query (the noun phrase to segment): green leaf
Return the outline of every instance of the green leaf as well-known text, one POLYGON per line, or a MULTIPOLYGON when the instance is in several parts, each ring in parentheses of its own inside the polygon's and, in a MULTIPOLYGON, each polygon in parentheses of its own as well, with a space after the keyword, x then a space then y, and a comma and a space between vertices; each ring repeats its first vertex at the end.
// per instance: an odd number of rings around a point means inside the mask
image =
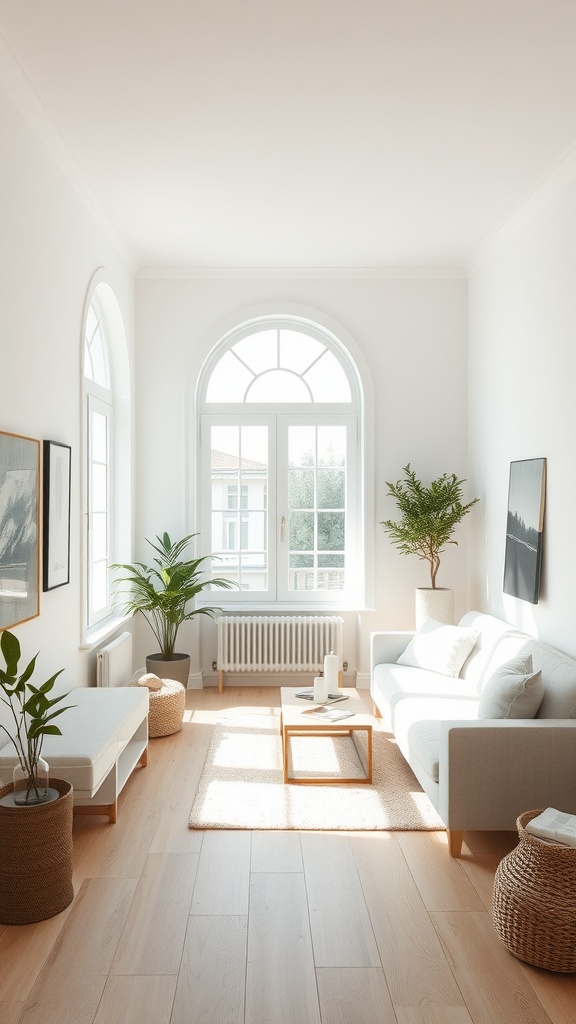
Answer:
POLYGON ((20 644, 16 636, 7 630, 4 630, 0 637, 0 647, 6 663, 6 671, 9 676, 16 676, 17 672, 18 664, 21 654, 20 644))

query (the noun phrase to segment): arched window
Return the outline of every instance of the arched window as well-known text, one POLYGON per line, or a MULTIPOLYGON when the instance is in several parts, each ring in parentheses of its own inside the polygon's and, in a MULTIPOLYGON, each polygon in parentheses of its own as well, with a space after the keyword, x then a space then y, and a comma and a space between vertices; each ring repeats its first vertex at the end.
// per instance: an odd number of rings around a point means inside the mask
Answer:
POLYGON ((84 548, 85 554, 84 631, 86 641, 96 636, 116 616, 111 599, 109 564, 130 557, 131 517, 131 453, 130 375, 126 340, 120 308, 111 288, 97 276, 90 289, 84 318, 83 349, 84 435, 84 548))
POLYGON ((360 389, 353 361, 338 340, 321 326, 295 318, 263 318, 230 332, 217 346, 207 364, 200 387, 201 427, 200 488, 203 538, 210 538, 210 549, 214 556, 212 572, 236 583, 234 591, 218 591, 218 604, 277 602, 295 604, 341 604, 352 598, 357 599, 361 582, 359 494, 360 465, 359 438, 360 389))

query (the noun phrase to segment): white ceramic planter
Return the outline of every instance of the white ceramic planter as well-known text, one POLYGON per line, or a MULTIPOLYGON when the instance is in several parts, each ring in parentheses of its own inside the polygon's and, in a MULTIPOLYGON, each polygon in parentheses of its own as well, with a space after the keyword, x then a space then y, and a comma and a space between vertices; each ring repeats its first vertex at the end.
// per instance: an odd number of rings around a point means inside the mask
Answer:
POLYGON ((452 589, 446 588, 417 588, 415 598, 415 621, 416 629, 420 628, 426 620, 431 619, 448 624, 454 624, 454 593, 452 589))

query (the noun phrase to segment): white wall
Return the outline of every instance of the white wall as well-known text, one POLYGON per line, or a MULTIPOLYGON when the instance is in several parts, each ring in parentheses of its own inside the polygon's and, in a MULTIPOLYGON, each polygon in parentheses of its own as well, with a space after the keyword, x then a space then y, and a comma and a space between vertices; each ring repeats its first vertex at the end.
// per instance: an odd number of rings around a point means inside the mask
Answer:
POLYGON ((576 501, 575 441, 576 435, 576 181, 573 177, 520 223, 513 234, 476 269, 469 283, 470 389, 470 466, 472 486, 482 499, 475 530, 470 576, 470 603, 501 617, 576 656, 573 587, 576 569, 576 549, 573 543, 576 501), (509 466, 511 460, 545 457, 547 461, 547 499, 544 538, 543 583, 539 604, 533 605, 502 594, 502 587, 509 466))
MULTIPOLYGON (((174 535, 195 531, 194 508, 187 489, 193 456, 186 443, 192 435, 194 385, 208 352, 235 317, 241 322, 247 308, 278 310, 279 305, 316 311, 342 327, 351 337, 372 381, 375 399, 374 506, 368 520, 374 543, 375 588, 373 606, 347 624, 347 651, 351 671, 368 672, 368 635, 372 628, 414 628, 414 586, 428 586, 427 564, 398 555, 377 524, 395 513, 394 506, 385 496, 385 480, 397 480, 407 461, 426 480, 446 471, 467 476, 467 423, 466 282, 461 279, 315 279, 303 276, 280 279, 142 279, 137 282, 138 391, 137 430, 139 441, 136 536, 138 555, 147 553, 141 539, 165 530, 174 535)), ((456 588, 457 616, 466 611, 466 526, 459 531, 460 547, 448 550, 440 573, 439 584, 456 588)), ((213 631, 206 623, 201 655, 194 656, 206 675, 216 654, 213 631)), ((145 627, 139 630, 139 662, 150 651, 151 637, 145 627)), ((197 637, 185 627, 178 646, 191 648, 197 637)))
POLYGON ((0 292, 1 325, 0 342, 2 393, 0 412, 0 429, 37 438, 60 441, 72 445, 71 584, 40 595, 41 616, 14 628, 27 657, 40 650, 39 671, 44 679, 63 666, 62 689, 90 682, 94 674, 94 654, 80 650, 81 634, 80 437, 81 326, 83 307, 89 282, 97 267, 105 267, 122 309, 128 339, 133 354, 134 320, 134 282, 131 274, 67 179, 8 97, 0 89, 0 134, 2 150, 0 165, 0 292))

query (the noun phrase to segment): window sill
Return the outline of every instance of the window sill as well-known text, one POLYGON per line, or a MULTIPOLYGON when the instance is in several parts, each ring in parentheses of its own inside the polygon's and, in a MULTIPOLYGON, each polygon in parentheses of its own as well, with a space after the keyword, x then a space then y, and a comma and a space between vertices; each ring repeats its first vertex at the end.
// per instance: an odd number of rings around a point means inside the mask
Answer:
POLYGON ((119 615, 107 619, 86 631, 83 641, 80 646, 80 650, 91 650, 98 646, 104 641, 108 639, 120 628, 125 624, 130 621, 131 616, 125 615, 119 615))

